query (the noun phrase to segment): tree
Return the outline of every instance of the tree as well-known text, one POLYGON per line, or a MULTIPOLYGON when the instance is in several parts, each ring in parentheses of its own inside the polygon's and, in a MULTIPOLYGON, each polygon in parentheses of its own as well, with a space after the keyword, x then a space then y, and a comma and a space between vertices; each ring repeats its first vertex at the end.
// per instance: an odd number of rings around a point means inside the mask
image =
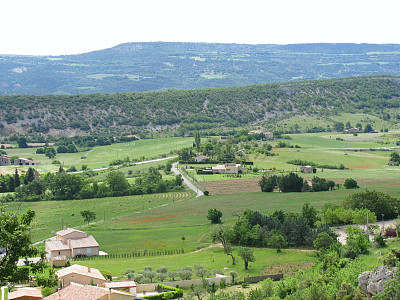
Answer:
POLYGON ((90 222, 96 219, 96 215, 95 212, 87 210, 85 210, 80 212, 82 216, 84 219, 84 221, 88 223, 88 226, 90 222))
POLYGON ((238 273, 235 271, 230 271, 229 275, 231 276, 232 282, 233 283, 235 283, 236 278, 238 278, 238 273))
POLYGON ((26 174, 24 181, 25 186, 26 185, 31 182, 35 179, 34 174, 34 169, 31 167, 29 167, 26 174))
POLYGON ((307 218, 308 225, 311 227, 313 227, 318 218, 317 217, 317 210, 312 206, 308 203, 305 203, 302 208, 302 215, 306 220, 307 218))
POLYGON ((213 227, 212 228, 210 234, 213 241, 213 242, 218 241, 222 244, 224 251, 224 253, 231 256, 232 260, 232 265, 235 265, 235 259, 232 253, 233 252, 233 248, 231 247, 230 243, 233 237, 234 232, 232 227, 227 225, 217 225, 213 227))
POLYGON ((200 152, 201 142, 200 132, 196 132, 195 135, 195 145, 197 149, 197 152, 200 152))
POLYGON ((29 146, 27 144, 26 138, 24 137, 19 137, 17 141, 19 149, 20 148, 28 148, 29 146))
POLYGON ((258 183, 260 185, 262 193, 263 192, 273 192, 278 183, 278 178, 276 175, 270 176, 266 176, 264 173, 262 177, 258 183))
POLYGON ((125 177, 125 175, 121 172, 112 171, 107 175, 106 180, 110 188, 110 189, 114 195, 122 195, 126 194, 130 186, 129 183, 125 177))
POLYGON ((8 281, 12 282, 16 282, 28 280, 29 272, 36 273, 43 271, 45 264, 45 253, 32 246, 29 232, 30 226, 35 216, 34 211, 30 210, 23 214, 19 217, 15 214, 7 213, 4 208, 0 208, 0 246, 6 250, 4 256, 0 257, 0 282, 8 281), (36 257, 40 255, 40 259, 37 263, 29 262, 25 267, 17 267, 17 263, 20 258, 36 257))
POLYGON ((321 233, 318 233, 317 237, 314 241, 313 244, 314 248, 319 249, 317 250, 322 249, 322 260, 324 260, 324 255, 325 249, 329 248, 332 243, 334 242, 334 240, 328 233, 324 232, 319 232, 321 233))
POLYGON ((279 230, 274 230, 274 232, 272 236, 270 238, 268 242, 268 243, 271 247, 276 248, 278 254, 279 253, 281 252, 281 248, 286 246, 287 245, 287 241, 284 236, 283 236, 279 230))
POLYGON ((244 262, 245 270, 248 270, 248 264, 249 262, 253 262, 256 260, 253 253, 253 250, 247 247, 240 247, 238 250, 238 255, 242 258, 244 262))
POLYGON ((374 131, 373 130, 372 126, 369 124, 367 124, 364 129, 364 132, 367 133, 374 131))
POLYGON ((398 152, 392 152, 390 155, 390 161, 392 161, 396 163, 400 164, 400 156, 398 152))
POLYGON ((50 147, 46 147, 45 150, 45 155, 49 158, 51 159, 55 157, 56 155, 56 150, 54 148, 50 147))
POLYGON ((15 188, 19 187, 21 184, 20 177, 18 173, 18 171, 19 170, 15 169, 14 180, 14 184, 15 188))
POLYGON ((357 188, 359 187, 357 181, 351 178, 347 178, 349 179, 346 179, 343 185, 346 189, 352 189, 357 188))
POLYGON ((384 193, 372 190, 372 191, 367 190, 364 192, 355 193, 349 196, 344 200, 343 205, 346 209, 368 209, 372 212, 379 218, 384 213, 387 219, 396 218, 399 212, 400 206, 400 200, 392 197, 384 193))
POLYGON ((221 222, 222 212, 217 209, 209 209, 208 212, 207 219, 212 221, 210 222, 213 224, 220 224, 221 222))
POLYGON ((303 186, 303 178, 298 175, 298 174, 292 172, 287 175, 283 175, 280 179, 279 183, 279 187, 282 192, 301 192, 301 190, 303 186))

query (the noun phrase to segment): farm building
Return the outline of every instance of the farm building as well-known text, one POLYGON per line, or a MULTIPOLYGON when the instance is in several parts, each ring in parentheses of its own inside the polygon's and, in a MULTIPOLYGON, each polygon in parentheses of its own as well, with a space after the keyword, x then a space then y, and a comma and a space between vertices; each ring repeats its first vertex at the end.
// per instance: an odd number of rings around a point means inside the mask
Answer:
POLYGON ((38 163, 38 162, 31 160, 23 158, 18 158, 14 160, 14 165, 37 165, 38 163))
POLYGON ((11 160, 10 156, 6 155, 1 155, 0 158, 0 166, 6 166, 11 165, 11 160))
POLYGON ((304 173, 313 173, 313 167, 311 166, 301 166, 300 169, 301 172, 304 173))

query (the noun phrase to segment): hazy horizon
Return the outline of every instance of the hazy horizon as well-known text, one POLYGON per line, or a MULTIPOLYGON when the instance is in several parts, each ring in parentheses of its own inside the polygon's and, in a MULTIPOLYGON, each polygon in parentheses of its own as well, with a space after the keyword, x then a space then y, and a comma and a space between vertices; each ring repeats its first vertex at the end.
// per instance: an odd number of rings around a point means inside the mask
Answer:
POLYGON ((250 0, 246 2, 221 0, 217 1, 205 0, 201 2, 178 0, 165 1, 161 0, 135 1, 125 0, 103 1, 87 0, 83 1, 73 0, 39 0, 35 1, 25 0, 5 0, 0 3, 0 9, 5 12, 0 20, 0 26, 4 29, 0 38, 0 55, 63 55, 84 53, 109 48, 123 43, 136 42, 191 42, 253 44, 282 44, 341 43, 400 44, 400 36, 396 33, 400 1, 390 0, 379 2, 368 0, 339 0, 335 1, 305 0, 301 1, 293 0, 270 1, 260 0, 250 0))

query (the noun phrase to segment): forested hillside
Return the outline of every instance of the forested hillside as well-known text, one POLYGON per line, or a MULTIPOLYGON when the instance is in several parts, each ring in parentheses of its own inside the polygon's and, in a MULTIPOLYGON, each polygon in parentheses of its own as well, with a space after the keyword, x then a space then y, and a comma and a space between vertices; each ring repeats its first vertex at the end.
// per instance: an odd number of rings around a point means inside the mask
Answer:
POLYGON ((150 92, 102 94, 28 96, 0 96, 0 129, 3 135, 14 132, 29 133, 68 134, 72 132, 85 134, 89 132, 106 133, 132 133, 141 128, 173 127, 182 132, 220 127, 230 128, 263 122, 268 123, 298 115, 309 116, 330 116, 345 113, 363 112, 393 123, 398 123, 400 118, 400 77, 388 76, 372 76, 337 79, 266 84, 238 87, 191 90, 171 90, 160 92, 150 92))
POLYGON ((191 89, 238 86, 274 82, 336 78, 382 74, 393 75, 400 75, 400 45, 392 44, 306 44, 284 45, 215 44, 199 43, 171 43, 154 42, 150 43, 127 43, 112 48, 78 55, 58 56, 22 56, 0 55, 0 94, 32 94, 36 95, 51 94, 76 94, 130 92, 175 89, 191 89))

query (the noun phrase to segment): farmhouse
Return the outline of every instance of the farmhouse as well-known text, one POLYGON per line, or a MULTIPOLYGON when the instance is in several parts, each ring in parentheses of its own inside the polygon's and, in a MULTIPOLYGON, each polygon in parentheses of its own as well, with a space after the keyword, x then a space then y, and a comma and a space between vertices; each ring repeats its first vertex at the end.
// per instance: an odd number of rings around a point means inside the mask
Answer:
POLYGON ((11 165, 11 160, 10 156, 6 155, 1 155, 0 158, 0 166, 4 166, 11 165))
POLYGON ((64 227, 64 229, 56 233, 56 236, 50 239, 45 242, 45 250, 46 250, 48 259, 52 260, 53 258, 63 256, 67 259, 72 258, 78 255, 92 256, 93 255, 99 255, 99 245, 93 236, 89 235, 84 232, 70 228, 64 227))
POLYGON ((212 170, 214 174, 240 174, 247 173, 247 168, 241 166, 243 165, 239 164, 231 163, 226 163, 223 165, 217 165, 216 167, 212 167, 212 170))
POLYGON ((83 300, 130 300, 135 298, 135 295, 129 294, 112 289, 110 289, 88 285, 83 285, 75 283, 70 283, 72 284, 63 289, 59 290, 55 293, 43 299, 46 300, 78 300, 76 299, 83 300))
POLYGON ((69 286, 72 282, 75 283, 87 285, 92 284, 98 285, 103 284, 107 281, 106 280, 99 270, 90 267, 74 264, 74 265, 60 270, 56 272, 56 274, 61 283, 62 288, 69 286))
POLYGON ((273 139, 274 137, 273 133, 271 132, 265 132, 265 138, 268 139, 273 139))
POLYGON ((261 134, 265 132, 262 130, 253 130, 249 132, 248 131, 248 135, 257 134, 261 134))
POLYGON ((204 155, 200 155, 196 157, 193 159, 197 162, 201 162, 201 161, 209 159, 210 158, 204 155))
POLYGON ((300 167, 300 171, 303 173, 313 173, 313 167, 308 165, 309 166, 302 166, 300 167))
POLYGON ((23 158, 18 158, 14 160, 14 165, 37 165, 38 163, 38 162, 31 160, 23 158))
POLYGON ((360 131, 360 129, 358 128, 353 128, 355 127, 345 130, 345 133, 359 133, 360 131))

